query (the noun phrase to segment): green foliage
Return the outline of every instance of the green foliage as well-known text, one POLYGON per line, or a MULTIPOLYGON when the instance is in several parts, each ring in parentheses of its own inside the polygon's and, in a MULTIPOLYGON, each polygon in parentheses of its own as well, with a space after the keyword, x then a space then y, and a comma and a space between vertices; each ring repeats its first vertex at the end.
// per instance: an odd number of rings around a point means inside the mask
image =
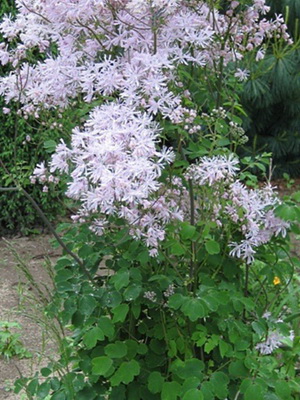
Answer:
MULTIPOLYGON (((47 193, 43 192, 40 186, 35 186, 30 183, 30 177, 37 163, 47 158, 47 153, 43 146, 44 141, 51 136, 57 143, 62 135, 59 131, 41 129, 34 118, 24 119, 17 115, 18 109, 18 104, 10 105, 11 112, 7 115, 2 112, 3 107, 7 107, 3 99, 0 99, 0 157, 1 161, 0 170, 0 187, 11 187, 17 184, 22 186, 35 200, 41 207, 49 219, 52 220, 63 213, 64 207, 60 199, 62 189, 61 185, 57 187, 55 191, 51 190, 47 193)), ((0 206, 1 210, 0 219, 0 234, 19 233, 27 234, 34 231, 34 228, 41 225, 41 219, 32 205, 21 192, 0 192, 0 206)), ((14 14, 16 10, 14 0, 2 0, 0 6, 0 19, 5 14, 14 14)), ((0 74, 4 74, 8 72, 7 67, 0 66, 0 74)))
POLYGON ((29 358, 33 356, 23 345, 20 339, 21 334, 12 332, 17 329, 21 329, 21 327, 18 323, 5 321, 0 321, 0 355, 4 357, 7 361, 8 360, 15 356, 21 359, 24 358, 29 358))
MULTIPOLYGON (((50 155, 54 150, 54 145, 62 138, 68 139, 71 130, 82 116, 82 109, 78 113, 78 118, 71 117, 68 113, 59 118, 56 112, 46 115, 43 122, 37 122, 34 116, 23 116, 18 114, 19 108, 18 104, 9 104, 10 114, 3 113, 3 107, 7 107, 3 99, 0 99, 0 187, 5 188, 20 185, 32 196, 51 221, 66 212, 66 208, 61 200, 64 183, 50 187, 48 192, 42 190, 42 185, 33 185, 30 181, 30 177, 37 163, 48 160, 50 155), (61 127, 56 123, 61 119, 61 127), (52 146, 48 147, 50 138, 52 146)), ((4 192, 0 191, 0 234, 29 234, 42 225, 40 217, 31 203, 21 192, 4 192)), ((14 0, 2 0, 0 6, 0 18, 5 14, 14 14, 16 10, 14 0)), ((0 75, 5 74, 9 72, 7 67, 0 66, 0 75)))
POLYGON ((293 177, 300 175, 300 135, 299 131, 300 99, 299 95, 300 89, 299 69, 300 67, 299 48, 300 30, 299 32, 300 4, 297 0, 270 0, 266 2, 272 7, 268 18, 274 18, 276 14, 283 14, 288 25, 290 33, 294 40, 293 47, 274 42, 268 46, 265 58, 255 65, 251 63, 247 65, 251 73, 250 79, 245 83, 240 98, 249 118, 245 122, 245 128, 250 140, 244 150, 244 154, 256 155, 264 151, 273 153, 274 177, 282 176, 286 173, 293 177))
POLYGON ((13 0, 2 0, 0 6, 0 18, 5 14, 14 14, 15 12, 15 1, 13 0))
MULTIPOLYGON (((57 316, 63 325, 69 324, 72 334, 65 343, 59 360, 41 371, 41 376, 17 381, 15 392, 25 388, 35 400, 50 395, 49 399, 92 399, 189 400, 236 399, 237 393, 244 399, 299 399, 300 382, 297 367, 299 360, 300 340, 297 283, 291 285, 294 269, 300 267, 299 260, 289 256, 289 242, 279 238, 259 250, 257 260, 250 268, 229 256, 222 241, 207 240, 207 230, 201 225, 192 227, 184 222, 175 236, 178 244, 183 247, 193 242, 202 243, 196 255, 194 276, 188 277, 190 266, 187 253, 165 257, 162 252, 158 259, 146 257, 144 245, 129 238, 125 230, 120 228, 103 237, 96 237, 85 224, 80 227, 65 224, 61 226, 68 248, 78 253, 94 278, 93 282, 87 281, 80 268, 67 254, 57 261, 55 278, 56 292, 46 311, 48 316, 57 316), (263 355, 254 347, 276 330, 286 338, 272 354, 263 355), (291 328, 295 333, 295 339, 288 338, 291 328), (272 312, 270 317, 263 316, 266 310, 272 312), (274 277, 280 278, 280 284, 274 284, 274 277), (155 293, 154 297, 147 296, 148 292, 155 293), (244 281, 247 270, 248 282, 244 281), (60 378, 55 377, 58 371, 60 378)), ((299 192, 295 194, 276 209, 277 215, 289 221, 296 227, 300 221, 299 192)))
MULTIPOLYGON (((30 177, 37 163, 41 161, 43 158, 47 159, 47 154, 43 146, 44 139, 48 137, 49 131, 41 131, 34 122, 30 120, 25 121, 20 119, 16 114, 17 108, 8 115, 0 115, 1 130, 0 141, 1 154, 0 152, 1 163, 0 186, 5 188, 20 185, 30 194, 41 207, 50 220, 61 214, 64 208, 60 199, 61 195, 62 185, 56 185, 47 192, 43 192, 41 185, 33 185, 30 181, 30 177)), ((41 220, 33 206, 24 196, 22 192, 1 192, 0 199, 1 214, 0 217, 0 232, 3 234, 20 232, 24 234, 30 233, 35 227, 41 225, 41 220)), ((58 141, 58 133, 50 132, 51 135, 58 141)), ((5 105, 1 99, 0 107, 5 105)))
MULTIPOLYGON (((183 100, 185 106, 198 111, 194 122, 172 124, 170 120, 156 117, 161 126, 163 140, 178 150, 174 163, 162 173, 161 181, 166 182, 169 177, 182 177, 185 185, 189 189, 190 213, 188 220, 168 225, 157 257, 151 258, 144 243, 130 237, 130 227, 115 215, 110 215, 107 230, 103 236, 96 236, 90 229, 89 223, 78 225, 63 224, 60 229, 62 239, 67 247, 76 257, 66 253, 56 262, 53 299, 45 308, 45 315, 58 319, 60 326, 67 326, 70 335, 61 341, 59 358, 31 378, 21 378, 16 382, 15 393, 25 390, 30 398, 40 400, 47 398, 51 400, 189 400, 286 399, 299 400, 300 384, 299 371, 300 329, 298 281, 294 271, 300 268, 300 260, 290 255, 289 237, 278 236, 256 248, 255 261, 250 265, 243 260, 231 257, 229 243, 243 240, 239 227, 223 214, 216 222, 216 213, 208 208, 226 199, 226 188, 219 181, 216 186, 199 185, 197 211, 194 203, 196 198, 192 182, 186 182, 186 168, 202 156, 227 155, 246 143, 247 139, 241 125, 245 112, 240 100, 241 83, 234 77, 234 65, 225 66, 223 60, 208 70, 187 65, 176 70, 185 88, 189 89, 189 96, 183 100), (258 351, 274 335, 281 338, 270 352, 258 351)), ((276 82, 264 80, 260 68, 278 76, 294 73, 298 64, 270 53, 254 73, 243 101, 249 109, 256 104, 258 98, 269 110, 272 96, 283 96, 282 87, 276 82)), ((269 153, 245 155, 241 160, 241 182, 250 187, 257 187, 257 178, 248 169, 256 169, 267 176, 269 153)), ((52 152, 62 131, 50 129, 57 116, 43 118, 46 124, 33 139, 40 150, 38 156, 52 152)), ((299 234, 300 211, 300 197, 297 193, 277 207, 276 215, 291 224, 292 232, 299 234)), ((69 132, 76 122, 83 122, 87 113, 96 104, 84 105, 80 101, 76 111, 67 110, 62 119, 62 127, 69 132)), ((227 4, 221 1, 217 3, 221 11, 227 4)), ((242 205, 238 211, 242 217, 245 212, 242 205)))

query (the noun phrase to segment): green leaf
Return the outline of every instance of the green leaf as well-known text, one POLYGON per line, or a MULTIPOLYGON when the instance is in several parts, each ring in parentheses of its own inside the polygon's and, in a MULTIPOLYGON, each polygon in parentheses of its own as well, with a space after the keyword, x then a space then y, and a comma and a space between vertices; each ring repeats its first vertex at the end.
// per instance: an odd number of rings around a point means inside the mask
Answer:
POLYGON ((171 251, 172 255, 179 256, 180 256, 186 253, 186 251, 185 247, 181 245, 181 244, 177 242, 178 243, 174 243, 171 247, 171 251))
POLYGON ((135 318, 138 319, 140 315, 141 311, 141 306, 140 304, 135 302, 131 304, 131 310, 135 318))
POLYGON ((226 146, 230 145, 231 142, 230 141, 228 138, 222 138, 217 141, 217 146, 223 147, 226 146))
POLYGON ((202 385, 201 383, 201 392, 203 393, 204 399, 205 400, 215 400, 215 397, 213 393, 213 384, 212 386, 211 382, 206 381, 205 383, 204 381, 202 385))
POLYGON ((278 395, 280 399, 285 400, 290 400, 291 398, 291 389, 288 383, 284 381, 277 381, 275 385, 275 393, 278 395))
POLYGON ((203 377, 203 376, 202 372, 204 368, 204 364, 203 361, 193 358, 185 361, 177 360, 176 360, 172 363, 171 370, 172 372, 182 379, 187 379, 193 377, 194 377, 198 378, 199 384, 203 377))
POLYGON ((140 294, 142 289, 140 285, 134 284, 133 284, 127 288, 124 292, 124 299, 127 301, 132 301, 137 299, 140 294))
POLYGON ((214 296, 206 295, 204 297, 203 295, 203 300, 208 307, 211 311, 217 311, 217 310, 219 306, 219 302, 214 296))
POLYGON ((169 349, 168 350, 168 356, 171 358, 175 357, 177 354, 177 350, 176 341, 174 340, 169 340, 168 345, 169 349))
POLYGON ((121 383, 127 384, 133 381, 135 376, 139 375, 140 371, 140 367, 138 362, 134 360, 132 360, 128 362, 123 362, 115 373, 110 379, 111 385, 113 386, 117 386, 121 383))
POLYGON ((115 289, 118 291, 123 288, 128 286, 130 274, 128 269, 122 268, 116 274, 112 276, 110 280, 114 285, 115 289))
POLYGON ((70 269, 60 269, 62 270, 58 270, 55 277, 55 282, 60 282, 65 281, 69 279, 73 278, 75 272, 70 269))
POLYGON ((97 305, 97 300, 96 302, 95 298, 90 295, 89 296, 85 295, 87 296, 84 296, 80 299, 78 309, 81 313, 82 315, 89 316, 93 313, 94 310, 97 305))
POLYGON ((161 374, 160 372, 155 371, 151 373, 148 378, 148 388, 151 393, 156 394, 161 392, 163 387, 164 379, 161 374))
POLYGON ((105 375, 111 367, 113 364, 113 362, 109 357, 103 356, 99 357, 97 357, 93 359, 92 360, 92 373, 95 375, 105 375))
POLYGON ((220 252, 220 247, 219 243, 214 240, 210 240, 205 243, 205 247, 207 251, 210 255, 219 254, 220 252))
POLYGON ((57 391, 58 391, 61 386, 61 383, 57 377, 55 377, 50 380, 51 389, 56 392, 57 391))
POLYGON ((300 191, 296 191, 298 192, 293 193, 291 197, 292 197, 292 200, 293 198, 296 202, 300 202, 300 191))
POLYGON ((101 329, 103 331, 104 335, 110 339, 112 339, 113 336, 115 331, 114 328, 113 322, 108 317, 104 317, 104 316, 99 318, 98 325, 101 329))
POLYGON ((200 299, 193 298, 188 300, 182 305, 181 310, 189 319, 193 322, 205 316, 205 311, 202 303, 200 299))
POLYGON ((255 321, 251 323, 251 325, 254 331, 260 336, 262 336, 266 334, 267 332, 267 325, 261 321, 255 321))
POLYGON ((241 360, 237 360, 232 362, 231 362, 229 366, 229 372, 232 376, 240 378, 243 378, 249 375, 249 372, 242 361, 241 360))
POLYGON ((164 291, 171 285, 172 281, 170 277, 160 274, 158 275, 154 275, 151 277, 150 277, 148 281, 150 282, 157 281, 161 289, 164 291))
POLYGON ((238 351, 242 351, 248 349, 250 345, 249 341, 245 340, 239 340, 235 345, 235 350, 238 351))
POLYGON ((185 301, 186 301, 187 297, 183 296, 182 294, 176 293, 174 295, 170 296, 168 303, 169 307, 176 310, 180 308, 185 301))
POLYGON ((80 391, 81 392, 76 393, 76 400, 94 400, 96 396, 96 394, 92 387, 88 387, 87 386, 80 391))
POLYGON ((48 382, 43 382, 38 388, 36 395, 38 398, 39 399, 44 400, 46 398, 50 391, 50 383, 48 382))
POLYGON ((188 224, 190 223, 184 222, 186 223, 183 223, 181 228, 180 235, 181 236, 183 240, 187 240, 192 238, 195 235, 196 231, 196 227, 192 225, 188 224))
POLYGON ((121 304, 116 307, 112 309, 113 317, 113 321, 114 323, 119 322, 124 322, 129 311, 129 307, 128 304, 121 304))
POLYGON ((94 327, 86 333, 84 334, 83 338, 83 342, 87 348, 87 349, 91 349, 95 347, 97 343, 98 339, 100 341, 104 340, 104 334, 101 328, 97 327, 94 327))
POLYGON ((211 377, 210 381, 212 384, 213 390, 215 394, 218 399, 222 399, 226 398, 228 394, 228 390, 227 386, 229 382, 229 378, 228 377, 225 373, 221 372, 214 372, 211 377))
POLYGON ((143 343, 139 343, 138 348, 137 346, 137 350, 138 354, 145 355, 148 351, 148 347, 147 345, 143 343))
POLYGON ((199 378, 198 378, 194 376, 188 378, 183 382, 182 389, 182 395, 191 389, 198 388, 199 386, 199 378))
POLYGON ((53 153, 55 151, 56 147, 57 146, 55 141, 53 140, 48 140, 44 142, 44 149, 45 149, 47 153, 53 153))
POLYGON ((51 375, 52 371, 50 368, 45 368, 47 367, 41 369, 41 373, 43 377, 49 377, 47 376, 51 375))
POLYGON ((220 340, 219 343, 219 348, 221 357, 224 358, 224 356, 225 356, 227 352, 230 348, 229 344, 224 341, 225 340, 220 340))
POLYGON ((122 296, 119 292, 115 290, 110 290, 112 291, 106 291, 103 296, 102 299, 104 305, 108 307, 113 308, 120 304, 122 301, 122 296))
POLYGON ((181 385, 177 382, 165 382, 163 385, 162 389, 161 400, 177 400, 177 399, 179 396, 181 389, 181 385))
POLYGON ((195 388, 193 388, 186 392, 183 397, 182 400, 202 400, 204 399, 203 395, 201 391, 195 388))
POLYGON ((127 358, 130 359, 134 359, 137 353, 138 345, 138 343, 136 341, 129 339, 125 341, 127 349, 127 358))
POLYGON ((123 358, 127 353, 127 348, 126 344, 120 341, 116 341, 115 343, 109 344, 105 347, 104 351, 107 356, 111 358, 123 358))
POLYGON ((262 386, 259 385, 255 383, 250 385, 249 385, 245 391, 244 395, 244 399, 247 400, 264 400, 264 395, 262 386))
POLYGON ((212 335, 212 337, 208 339, 204 347, 204 349, 205 353, 209 354, 214 348, 218 346, 219 342, 219 336, 217 335, 212 335))
POLYGON ((65 393, 61 392, 57 392, 59 393, 54 393, 56 394, 52 395, 51 400, 66 400, 66 396, 65 393))
POLYGON ((146 250, 141 252, 137 255, 136 260, 137 258, 137 262, 138 261, 143 265, 147 264, 147 263, 149 260, 150 259, 149 252, 150 251, 146 250))
POLYGON ((286 221, 294 221, 297 216, 297 213, 294 206, 287 205, 285 204, 281 204, 283 205, 279 205, 275 210, 275 215, 280 218, 286 221))

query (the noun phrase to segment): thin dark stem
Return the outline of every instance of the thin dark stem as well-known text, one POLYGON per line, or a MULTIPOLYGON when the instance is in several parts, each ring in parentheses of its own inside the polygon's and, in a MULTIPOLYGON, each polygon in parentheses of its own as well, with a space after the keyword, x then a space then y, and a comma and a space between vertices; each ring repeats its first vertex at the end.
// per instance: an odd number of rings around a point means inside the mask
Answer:
POLYGON ((36 202, 30 195, 26 190, 21 187, 12 187, 6 188, 0 187, 0 192, 14 191, 18 191, 23 193, 23 195, 27 198, 38 213, 41 218, 49 230, 53 235, 61 247, 63 248, 65 252, 71 256, 78 264, 80 268, 86 277, 94 284, 94 281, 92 276, 89 272, 85 267, 83 263, 78 256, 69 249, 65 244, 52 226, 48 219, 47 218, 44 213, 36 202))
POLYGON ((51 24, 51 21, 47 18, 38 12, 33 9, 29 8, 24 2, 20 3, 30 12, 40 17, 45 21, 46 21, 46 22, 51 24))
POLYGON ((98 43, 99 43, 103 50, 106 50, 105 46, 103 44, 99 38, 97 34, 93 29, 86 25, 85 25, 82 23, 77 19, 76 21, 78 24, 80 26, 88 30, 93 36, 98 43))
POLYGON ((249 272, 250 268, 249 264, 246 264, 245 278, 245 282, 244 295, 246 297, 248 297, 248 292, 249 276, 249 272))
MULTIPOLYGON (((190 222, 193 227, 195 224, 195 206, 194 193, 193 184, 191 179, 189 179, 188 182, 188 186, 190 205, 190 214, 191 212, 190 218, 190 222)), ((192 241, 191 244, 191 255, 190 274, 190 278, 193 279, 196 265, 195 266, 196 247, 196 243, 192 241)), ((184 153, 183 149, 181 145, 181 140, 179 144, 180 151, 184 160, 187 161, 187 159, 184 153)), ((195 289, 196 285, 196 280, 193 286, 193 282, 191 283, 191 287, 194 286, 195 289)))
POLYGON ((266 310, 268 305, 269 299, 268 300, 268 295, 263 283, 263 282, 260 281, 259 277, 254 270, 253 268, 252 271, 261 288, 261 289, 258 294, 255 300, 255 304, 256 304, 259 298, 261 291, 263 292, 266 300, 265 309, 266 310))
MULTIPOLYGON (((250 267, 249 264, 246 264, 245 279, 244 296, 247 297, 248 297, 248 292, 249 276, 249 271, 250 267)), ((246 316, 246 309, 244 309, 243 313, 243 317, 245 320, 246 316)))

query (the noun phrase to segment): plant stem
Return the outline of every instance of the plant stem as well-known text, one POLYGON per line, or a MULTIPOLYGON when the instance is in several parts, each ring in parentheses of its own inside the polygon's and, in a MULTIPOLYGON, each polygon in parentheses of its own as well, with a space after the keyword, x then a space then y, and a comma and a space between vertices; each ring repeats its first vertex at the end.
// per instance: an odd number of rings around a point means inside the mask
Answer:
POLYGON ((21 191, 25 197, 29 200, 32 205, 36 210, 43 221, 47 227, 56 239, 57 241, 67 254, 69 254, 78 264, 80 268, 89 281, 94 284, 94 281, 92 276, 88 270, 85 267, 83 263, 78 256, 69 249, 68 248, 60 237, 52 226, 50 222, 47 218, 44 213, 39 206, 26 190, 21 187, 10 187, 6 188, 0 187, 0 192, 13 191, 21 191))

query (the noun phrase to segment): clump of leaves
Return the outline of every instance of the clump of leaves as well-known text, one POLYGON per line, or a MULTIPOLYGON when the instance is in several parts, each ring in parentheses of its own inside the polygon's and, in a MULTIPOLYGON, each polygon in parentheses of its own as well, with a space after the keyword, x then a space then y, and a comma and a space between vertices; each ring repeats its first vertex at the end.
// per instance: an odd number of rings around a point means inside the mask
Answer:
POLYGON ((4 357, 7 360, 15 356, 19 357, 20 359, 25 358, 31 358, 32 354, 25 348, 21 340, 20 341, 21 334, 13 331, 21 329, 21 325, 15 322, 1 321, 0 324, 0 355, 4 357))

